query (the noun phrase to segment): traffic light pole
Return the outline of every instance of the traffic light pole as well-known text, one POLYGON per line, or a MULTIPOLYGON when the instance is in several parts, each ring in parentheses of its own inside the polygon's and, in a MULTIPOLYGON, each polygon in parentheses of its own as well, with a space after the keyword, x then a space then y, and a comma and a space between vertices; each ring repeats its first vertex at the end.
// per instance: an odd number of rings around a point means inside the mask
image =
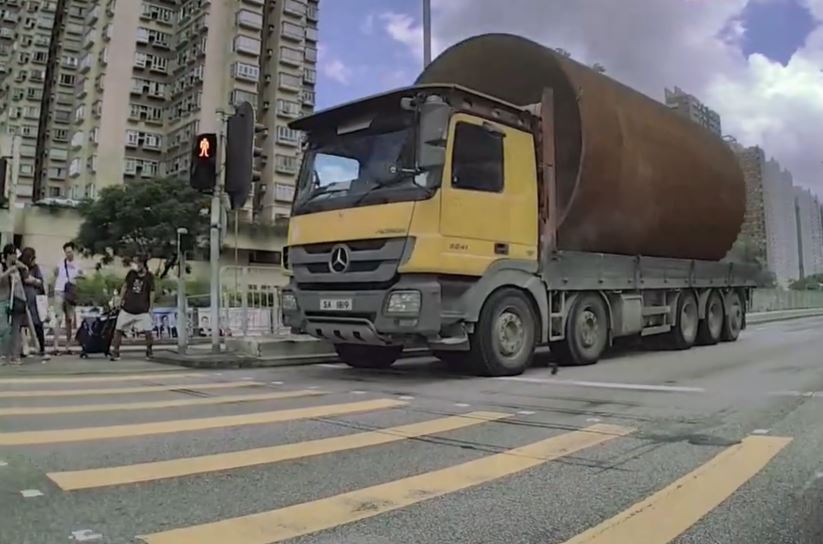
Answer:
POLYGON ((220 231, 221 209, 220 185, 218 184, 211 199, 210 244, 210 285, 211 341, 212 351, 216 353, 220 353, 220 328, 219 311, 220 279, 219 268, 220 246, 220 231))

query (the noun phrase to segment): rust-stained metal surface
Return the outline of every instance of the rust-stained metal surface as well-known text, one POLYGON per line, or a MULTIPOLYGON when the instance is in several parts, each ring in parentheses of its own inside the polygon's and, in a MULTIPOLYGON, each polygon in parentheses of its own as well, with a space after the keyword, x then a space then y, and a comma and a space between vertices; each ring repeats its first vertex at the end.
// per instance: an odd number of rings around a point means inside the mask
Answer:
POLYGON ((459 84, 521 106, 540 103, 543 89, 550 86, 554 93, 555 152, 558 207, 558 248, 568 250, 713 260, 722 260, 738 235, 745 211, 745 188, 742 173, 730 148, 716 135, 673 112, 659 102, 529 40, 512 35, 495 34, 473 37, 446 50, 419 77, 417 83, 459 84))

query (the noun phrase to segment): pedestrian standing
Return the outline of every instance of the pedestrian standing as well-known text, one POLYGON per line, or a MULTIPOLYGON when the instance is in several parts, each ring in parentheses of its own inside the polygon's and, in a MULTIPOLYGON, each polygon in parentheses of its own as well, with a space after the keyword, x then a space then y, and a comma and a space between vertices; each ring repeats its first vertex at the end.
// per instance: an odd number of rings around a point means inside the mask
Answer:
POLYGON ((155 290, 154 275, 147 269, 147 258, 141 256, 136 259, 136 270, 130 270, 126 277, 120 293, 121 308, 117 318, 115 334, 110 352, 110 360, 115 361, 120 359, 120 347, 124 333, 132 328, 144 333, 146 344, 146 358, 152 358, 152 336, 153 324, 151 314, 155 290))
POLYGON ((12 244, 7 244, 2 249, 0 260, 2 264, 2 272, 0 272, 0 355, 2 359, 1 364, 19 365, 21 352, 22 328, 26 315, 26 297, 21 275, 26 269, 25 265, 17 260, 17 248, 12 244))
POLYGON ((43 321, 45 316, 41 316, 38 308, 37 299, 40 296, 46 295, 46 285, 44 277, 39 266, 36 262, 36 252, 32 247, 27 247, 22 250, 19 260, 27 267, 27 273, 23 277, 23 281, 29 313, 27 324, 37 339, 39 347, 39 354, 43 361, 50 359, 46 352, 46 345, 44 327, 43 321))
POLYGON ((57 270, 57 278, 55 283, 54 296, 55 325, 54 330, 54 344, 55 354, 59 354, 59 331, 56 325, 61 321, 61 317, 65 319, 66 354, 71 354, 71 349, 75 324, 75 314, 77 303, 77 279, 83 276, 83 271, 75 261, 75 254, 76 246, 72 241, 63 245, 64 257, 57 270))

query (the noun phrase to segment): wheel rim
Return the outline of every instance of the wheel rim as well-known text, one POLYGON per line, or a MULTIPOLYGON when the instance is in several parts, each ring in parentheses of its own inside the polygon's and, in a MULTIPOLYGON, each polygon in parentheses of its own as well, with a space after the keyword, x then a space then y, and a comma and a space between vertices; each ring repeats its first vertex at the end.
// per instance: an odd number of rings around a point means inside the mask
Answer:
POLYGON ((600 337, 600 326, 598 317, 594 311, 588 306, 580 315, 578 319, 578 325, 577 329, 579 333, 578 335, 581 347, 587 350, 592 348, 598 345, 600 337))
POLYGON ((722 305, 717 297, 713 297, 709 306, 707 313, 707 317, 709 328, 714 337, 718 337, 722 329, 723 321, 723 316, 722 305))
POLYGON ((499 315, 496 321, 495 332, 500 354, 507 358, 511 358, 519 354, 526 342, 526 330, 524 326, 522 318, 516 310, 512 308, 505 308, 499 315))
POLYGON ((735 336, 739 333, 741 327, 742 317, 741 305, 739 299, 735 296, 731 302, 729 314, 728 316, 730 333, 735 336))
POLYGON ((691 297, 681 306, 680 327, 683 338, 690 341, 696 337, 698 324, 697 308, 693 299, 691 297))

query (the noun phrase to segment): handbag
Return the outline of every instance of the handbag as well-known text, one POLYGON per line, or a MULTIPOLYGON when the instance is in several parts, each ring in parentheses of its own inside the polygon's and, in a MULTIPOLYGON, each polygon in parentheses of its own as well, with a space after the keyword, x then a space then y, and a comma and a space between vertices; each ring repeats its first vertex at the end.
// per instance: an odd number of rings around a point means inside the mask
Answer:
POLYGON ((66 274, 67 280, 64 287, 63 299, 66 304, 73 306, 77 306, 77 288, 76 284, 70 281, 70 275, 67 266, 67 262, 68 261, 64 260, 64 267, 66 274))

